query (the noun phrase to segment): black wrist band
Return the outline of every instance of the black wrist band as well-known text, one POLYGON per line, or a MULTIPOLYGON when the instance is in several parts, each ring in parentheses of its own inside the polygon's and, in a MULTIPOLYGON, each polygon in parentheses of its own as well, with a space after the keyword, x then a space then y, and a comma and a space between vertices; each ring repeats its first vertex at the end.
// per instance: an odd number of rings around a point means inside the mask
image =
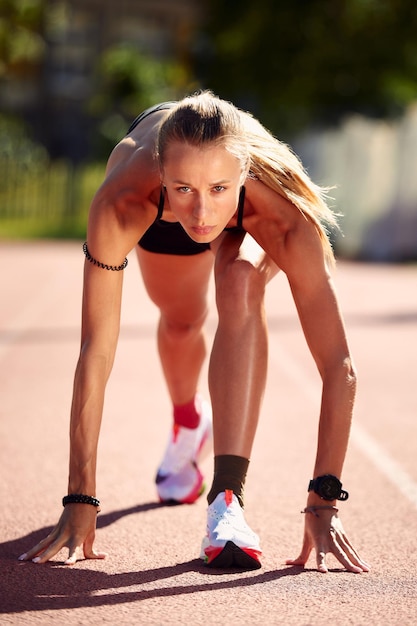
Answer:
POLYGON ((68 504, 73 503, 77 503, 88 504, 96 507, 100 507, 100 500, 95 497, 82 494, 70 494, 62 498, 62 503, 64 507, 68 504))

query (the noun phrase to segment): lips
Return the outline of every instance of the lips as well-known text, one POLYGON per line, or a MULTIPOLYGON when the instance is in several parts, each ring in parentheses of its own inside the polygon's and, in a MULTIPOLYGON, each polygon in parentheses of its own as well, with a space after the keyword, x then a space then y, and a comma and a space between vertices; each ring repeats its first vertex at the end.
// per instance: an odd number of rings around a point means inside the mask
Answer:
POLYGON ((209 235, 214 231, 215 227, 211 226, 195 226, 190 229, 197 235, 200 236, 205 236, 209 235))

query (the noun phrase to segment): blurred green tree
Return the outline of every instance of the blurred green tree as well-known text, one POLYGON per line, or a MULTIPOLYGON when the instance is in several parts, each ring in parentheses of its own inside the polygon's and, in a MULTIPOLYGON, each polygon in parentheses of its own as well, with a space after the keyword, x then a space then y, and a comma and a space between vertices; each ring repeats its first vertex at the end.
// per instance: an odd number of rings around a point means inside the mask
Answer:
POLYGON ((401 113, 406 105, 417 98, 417 5, 415 0, 295 0, 291 2, 280 0, 228 0, 210 0, 209 18, 196 39, 194 59, 196 73, 204 84, 219 94, 256 113, 272 130, 293 131, 311 124, 334 124, 348 112, 359 112, 372 116, 392 116, 401 113))
POLYGON ((132 43, 118 43, 105 50, 98 60, 95 78, 96 88, 88 103, 88 110, 91 116, 98 120, 98 131, 96 147, 102 155, 107 154, 109 150, 126 132, 126 128, 141 111, 159 102, 176 99, 183 96, 188 84, 189 78, 183 66, 176 61, 159 59, 145 53, 132 43))
POLYGON ((46 52, 46 44, 43 35, 43 26, 46 4, 45 0, 0 0, 0 85, 2 100, 8 101, 7 110, 0 113, 0 162, 2 171, 8 173, 2 178, 0 189, 15 183, 14 177, 19 177, 18 169, 8 165, 15 161, 26 172, 36 169, 40 163, 44 164, 47 157, 45 150, 30 139, 29 128, 14 111, 14 92, 9 102, 9 92, 12 82, 16 81, 26 84, 34 75, 38 75, 46 52))
POLYGON ((20 76, 33 73, 34 69, 39 66, 44 56, 46 49, 45 41, 42 35, 42 28, 45 12, 46 4, 45 0, 0 0, 0 80, 4 81, 13 76, 20 76))

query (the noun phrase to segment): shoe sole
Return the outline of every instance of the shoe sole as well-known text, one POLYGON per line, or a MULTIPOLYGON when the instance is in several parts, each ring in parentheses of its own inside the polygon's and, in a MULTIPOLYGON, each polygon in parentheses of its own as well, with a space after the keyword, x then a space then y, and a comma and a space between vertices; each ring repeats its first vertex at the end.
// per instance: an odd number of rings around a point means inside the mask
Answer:
POLYGON ((228 541, 220 553, 209 562, 206 560, 205 566, 212 568, 216 568, 227 569, 236 568, 248 570, 260 569, 262 566, 256 555, 253 556, 237 546, 233 542, 228 541))

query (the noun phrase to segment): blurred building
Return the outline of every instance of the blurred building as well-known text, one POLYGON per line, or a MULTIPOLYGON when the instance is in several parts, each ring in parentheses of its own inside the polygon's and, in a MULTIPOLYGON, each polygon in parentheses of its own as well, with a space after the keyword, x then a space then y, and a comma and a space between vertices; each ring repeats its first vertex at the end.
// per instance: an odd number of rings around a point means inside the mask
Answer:
POLYGON ((202 17, 203 2, 191 0, 89 0, 48 0, 43 36, 46 43, 41 63, 36 67, 18 69, 0 93, 0 109, 18 115, 30 122, 36 136, 46 146, 53 157, 67 156, 75 162, 84 158, 88 151, 87 140, 89 122, 85 104, 92 95, 95 67, 100 54, 114 44, 131 42, 145 52, 159 59, 176 59, 186 64, 192 35, 202 17))

